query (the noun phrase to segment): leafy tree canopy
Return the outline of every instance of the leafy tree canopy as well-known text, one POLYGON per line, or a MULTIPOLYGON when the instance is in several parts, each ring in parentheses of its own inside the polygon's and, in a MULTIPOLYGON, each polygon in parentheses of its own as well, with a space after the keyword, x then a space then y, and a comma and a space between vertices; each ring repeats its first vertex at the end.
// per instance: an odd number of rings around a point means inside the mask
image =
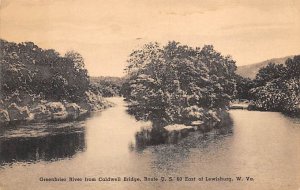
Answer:
POLYGON ((223 108, 228 105, 229 101, 235 93, 235 88, 234 71, 236 70, 235 61, 229 56, 224 56, 220 53, 214 50, 213 45, 207 45, 202 48, 198 47, 194 48, 186 45, 182 45, 178 42, 172 41, 161 47, 158 43, 151 43, 144 45, 141 49, 135 50, 130 54, 126 70, 129 76, 127 82, 124 83, 124 96, 134 104, 136 108, 145 113, 150 117, 156 117, 155 114, 162 116, 171 122, 181 118, 185 108, 195 105, 209 109, 219 108, 223 108))
POLYGON ((292 59, 288 59, 284 65, 276 65, 272 63, 261 69, 257 75, 255 80, 255 88, 251 89, 252 96, 254 99, 254 103, 252 106, 256 109, 270 111, 278 111, 290 114, 300 114, 300 56, 296 56, 292 59))
MULTIPOLYGON (((89 86, 89 78, 86 70, 84 67, 84 61, 82 57, 79 53, 73 51, 67 52, 65 56, 62 56, 54 50, 50 49, 43 49, 31 42, 26 42, 17 44, 12 42, 8 42, 4 40, 0 40, 0 53, 1 57, 0 62, 1 76, 0 74, 1 90, 1 99, 9 100, 13 94, 17 94, 18 96, 27 95, 35 96, 42 99, 57 100, 55 101, 65 100, 75 102, 80 101, 89 86)), ((24 100, 24 97, 18 97, 24 100)))

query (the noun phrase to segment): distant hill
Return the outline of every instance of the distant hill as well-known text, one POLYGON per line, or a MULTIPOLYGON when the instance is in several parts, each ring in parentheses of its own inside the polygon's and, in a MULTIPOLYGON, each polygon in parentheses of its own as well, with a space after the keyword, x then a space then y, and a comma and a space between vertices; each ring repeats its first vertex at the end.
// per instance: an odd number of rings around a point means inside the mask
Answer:
POLYGON ((292 56, 288 56, 280 58, 275 58, 271 59, 261 62, 253 64, 243 66, 239 66, 237 69, 236 73, 244 77, 247 77, 251 79, 254 79, 260 68, 267 66, 268 63, 272 62, 276 64, 284 64, 287 59, 289 58, 293 58, 294 56, 294 55, 292 56))

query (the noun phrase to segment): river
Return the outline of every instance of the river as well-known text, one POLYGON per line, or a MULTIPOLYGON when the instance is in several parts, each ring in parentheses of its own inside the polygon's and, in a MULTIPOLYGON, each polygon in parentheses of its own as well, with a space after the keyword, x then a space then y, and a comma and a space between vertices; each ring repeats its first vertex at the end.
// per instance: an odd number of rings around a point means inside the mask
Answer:
POLYGON ((193 132, 176 144, 164 144, 139 148, 135 147, 135 135, 142 127, 146 128, 152 123, 138 121, 126 112, 126 103, 120 98, 110 98, 117 105, 94 115, 84 120, 67 123, 37 124, 15 128, 14 127, 0 131, 0 190, 30 190, 41 189, 46 190, 69 189, 75 190, 112 189, 209 189, 242 190, 246 189, 275 190, 298 190, 300 186, 300 120, 287 117, 279 113, 271 112, 262 112, 238 110, 231 110, 230 115, 234 124, 225 132, 218 133, 214 132, 203 136, 197 132, 193 132), (174 181, 156 182, 106 182, 102 181, 90 182, 50 182, 40 181, 41 177, 47 178, 54 177, 68 178, 73 177, 79 178, 120 177, 139 177, 142 181, 144 177, 167 177, 174 181), (233 182, 223 181, 213 182, 205 181, 205 177, 213 177, 233 178, 233 182), (196 178, 196 181, 184 181, 184 177, 196 178), (247 181, 245 177, 251 177, 255 181, 247 181), (238 176, 243 177, 243 181, 235 180, 238 176), (204 177, 204 181, 199 181, 200 177, 204 177))

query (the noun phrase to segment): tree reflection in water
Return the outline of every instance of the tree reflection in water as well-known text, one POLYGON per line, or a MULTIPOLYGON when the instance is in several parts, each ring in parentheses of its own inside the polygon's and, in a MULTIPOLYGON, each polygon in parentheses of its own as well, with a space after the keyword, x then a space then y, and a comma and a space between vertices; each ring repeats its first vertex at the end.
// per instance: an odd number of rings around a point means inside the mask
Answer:
MULTIPOLYGON (((158 119, 151 120, 153 124, 151 128, 143 128, 135 134, 135 143, 130 145, 130 149, 133 150, 140 151, 144 149, 148 146, 163 144, 176 144, 181 143, 182 139, 189 137, 188 141, 192 141, 190 143, 202 141, 206 141, 208 139, 213 139, 232 134, 233 133, 232 128, 233 123, 231 118, 227 113, 226 116, 222 121, 220 125, 214 126, 207 123, 202 126, 198 128, 189 128, 169 131, 164 128, 167 125, 165 121, 162 121, 158 119)), ((134 115, 136 119, 140 120, 144 120, 146 118, 140 117, 144 114, 139 113, 135 113, 134 115)), ((130 111, 131 114, 134 113, 131 109, 130 111)))
POLYGON ((68 133, 64 133, 53 135, 42 136, 36 137, 22 137, 3 139, 0 140, 0 165, 3 165, 15 162, 26 162, 49 161, 54 161, 60 159, 74 156, 78 152, 84 150, 86 146, 85 143, 85 135, 84 131, 80 132, 68 133))

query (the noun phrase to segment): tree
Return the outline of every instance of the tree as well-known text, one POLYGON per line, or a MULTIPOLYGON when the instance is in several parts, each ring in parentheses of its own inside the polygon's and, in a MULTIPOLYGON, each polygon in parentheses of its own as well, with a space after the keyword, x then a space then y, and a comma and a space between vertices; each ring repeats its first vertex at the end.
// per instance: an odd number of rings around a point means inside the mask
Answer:
POLYGON ((269 63, 266 67, 261 68, 258 72, 255 79, 255 82, 257 86, 261 86, 266 84, 268 82, 281 77, 285 75, 286 71, 286 69, 284 65, 282 64, 269 63))
POLYGON ((78 52, 71 50, 73 51, 69 51, 65 53, 65 58, 72 60, 74 64, 75 68, 77 71, 84 70, 85 70, 85 65, 83 57, 78 52))
POLYGON ((286 72, 285 74, 286 78, 294 78, 292 77, 299 78, 300 76, 300 55, 296 56, 295 55, 293 59, 289 59, 285 62, 286 68, 286 72))
POLYGON ((249 78, 245 78, 241 76, 237 75, 235 76, 236 86, 236 94, 235 98, 239 99, 243 99, 252 100, 252 96, 250 92, 250 91, 254 86, 254 82, 249 78))
POLYGON ((202 49, 198 47, 194 48, 172 41, 162 47, 157 43, 146 44, 142 49, 135 50, 129 55, 127 70, 129 78, 124 84, 126 90, 124 95, 131 103, 133 108, 142 112, 146 119, 163 118, 169 122, 180 122, 184 120, 183 113, 186 108, 194 106, 202 107, 208 110, 213 109, 222 109, 226 107, 235 92, 235 87, 234 72, 236 68, 235 63, 230 57, 223 56, 218 52, 213 49, 213 46, 204 46, 202 49))
POLYGON ((52 49, 45 50, 39 47, 32 42, 26 42, 17 44, 3 40, 0 40, 0 53, 1 57, 0 61, 1 71, 0 69, 1 95, 0 99, 9 101, 13 94, 19 94, 19 99, 24 100, 21 96, 28 95, 56 101, 65 100, 75 102, 80 101, 89 87, 89 80, 86 69, 84 67, 84 61, 81 55, 73 51, 67 53, 65 57, 61 57, 59 53, 52 49))
POLYGON ((254 109, 270 111, 277 111, 289 114, 300 114, 300 56, 296 56, 292 59, 288 59, 284 65, 276 65, 271 63, 264 68, 261 69, 257 75, 255 80, 255 87, 251 91, 252 95, 254 98, 254 102, 252 106, 254 109))

